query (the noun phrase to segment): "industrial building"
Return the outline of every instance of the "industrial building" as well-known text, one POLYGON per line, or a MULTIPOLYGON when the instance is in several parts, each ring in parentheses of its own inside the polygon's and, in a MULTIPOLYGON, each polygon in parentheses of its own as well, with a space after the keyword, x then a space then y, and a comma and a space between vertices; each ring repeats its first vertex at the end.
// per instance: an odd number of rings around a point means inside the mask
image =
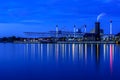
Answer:
POLYGON ((78 41, 76 42, 83 41, 104 41, 108 39, 109 41, 109 39, 113 40, 114 36, 112 33, 112 21, 110 21, 110 34, 105 35, 104 32, 104 30, 100 28, 100 22, 95 22, 95 25, 91 32, 87 33, 89 32, 86 32, 87 27, 85 26, 87 25, 84 25, 80 28, 77 28, 76 25, 74 25, 73 30, 74 31, 65 31, 59 30, 59 26, 57 24, 56 27, 56 31, 42 32, 24 32, 24 34, 30 37, 31 36, 33 36, 38 40, 36 41, 45 42, 43 41, 47 42, 51 42, 64 41, 68 41, 66 42, 73 41, 78 41), (84 30, 83 33, 81 29, 85 29, 84 30))

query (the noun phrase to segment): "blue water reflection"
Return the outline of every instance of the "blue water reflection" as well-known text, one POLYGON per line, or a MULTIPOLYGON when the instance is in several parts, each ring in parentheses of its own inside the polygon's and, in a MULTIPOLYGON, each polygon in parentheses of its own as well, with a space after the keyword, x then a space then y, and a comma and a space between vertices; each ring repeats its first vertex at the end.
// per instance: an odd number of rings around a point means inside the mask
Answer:
POLYGON ((120 79, 119 75, 120 73, 120 45, 110 44, 0 44, 0 80, 25 80, 38 80, 42 79, 53 80, 61 80, 66 79, 64 80, 79 79, 77 80, 84 79, 88 79, 88 80, 92 79, 101 80, 106 79, 104 80, 116 79, 120 79))

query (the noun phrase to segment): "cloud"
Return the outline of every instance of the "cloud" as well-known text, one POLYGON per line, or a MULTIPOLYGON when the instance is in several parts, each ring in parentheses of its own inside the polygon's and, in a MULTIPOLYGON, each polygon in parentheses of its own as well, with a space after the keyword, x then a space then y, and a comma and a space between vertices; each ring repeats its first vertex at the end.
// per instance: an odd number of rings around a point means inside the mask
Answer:
POLYGON ((46 22, 46 20, 50 20, 63 19, 72 19, 79 18, 84 15, 84 17, 86 16, 88 17, 92 15, 96 15, 102 12, 108 13, 108 15, 110 14, 119 16, 120 12, 120 10, 119 12, 120 7, 116 6, 115 3, 118 4, 119 2, 119 0, 114 0, 114 4, 113 2, 112 4, 113 0, 81 0, 49 0, 44 1, 42 0, 30 0, 29 3, 25 0, 26 1, 20 0, 22 1, 14 1, 14 2, 7 0, 5 4, 4 2, 4 5, 0 5, 0 21, 4 22, 8 21, 9 22, 18 22, 24 20, 26 20, 22 22, 27 23, 39 23, 46 22), (108 3, 110 4, 105 4, 108 3))

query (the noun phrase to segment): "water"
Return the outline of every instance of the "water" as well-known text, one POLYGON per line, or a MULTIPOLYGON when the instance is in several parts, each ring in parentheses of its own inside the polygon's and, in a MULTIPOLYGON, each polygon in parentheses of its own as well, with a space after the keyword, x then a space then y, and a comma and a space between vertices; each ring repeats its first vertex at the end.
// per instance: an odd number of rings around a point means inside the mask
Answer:
POLYGON ((1 42, 0 47, 0 80, 81 80, 96 80, 115 80, 115 79, 119 80, 120 78, 119 73, 120 75, 120 45, 108 44, 100 44, 102 45, 94 44, 2 44, 1 42))

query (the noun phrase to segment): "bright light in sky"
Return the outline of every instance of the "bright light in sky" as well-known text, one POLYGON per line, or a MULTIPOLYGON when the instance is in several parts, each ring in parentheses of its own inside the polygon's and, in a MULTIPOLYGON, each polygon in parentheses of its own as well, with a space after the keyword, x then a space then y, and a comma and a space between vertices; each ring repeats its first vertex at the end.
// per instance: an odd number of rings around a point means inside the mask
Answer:
POLYGON ((108 31, 109 25, 109 20, 113 19, 113 26, 118 28, 113 28, 113 33, 118 33, 120 30, 119 24, 120 20, 120 1, 118 0, 45 0, 47 1, 39 0, 19 0, 21 1, 15 0, 3 0, 5 1, 0 1, 1 5, 0 6, 0 27, 1 25, 0 32, 0 36, 6 35, 18 35, 18 36, 24 32, 31 31, 36 32, 34 31, 40 32, 52 30, 55 30, 55 26, 56 24, 60 26, 61 28, 64 26, 66 26, 66 28, 72 31, 74 23, 75 25, 76 23, 77 27, 83 26, 81 25, 86 24, 88 29, 86 30, 90 31, 94 26, 94 24, 98 15, 103 12, 107 14, 106 16, 105 16, 100 20, 101 24, 101 28, 103 28, 107 34, 108 33, 110 32, 108 31))

